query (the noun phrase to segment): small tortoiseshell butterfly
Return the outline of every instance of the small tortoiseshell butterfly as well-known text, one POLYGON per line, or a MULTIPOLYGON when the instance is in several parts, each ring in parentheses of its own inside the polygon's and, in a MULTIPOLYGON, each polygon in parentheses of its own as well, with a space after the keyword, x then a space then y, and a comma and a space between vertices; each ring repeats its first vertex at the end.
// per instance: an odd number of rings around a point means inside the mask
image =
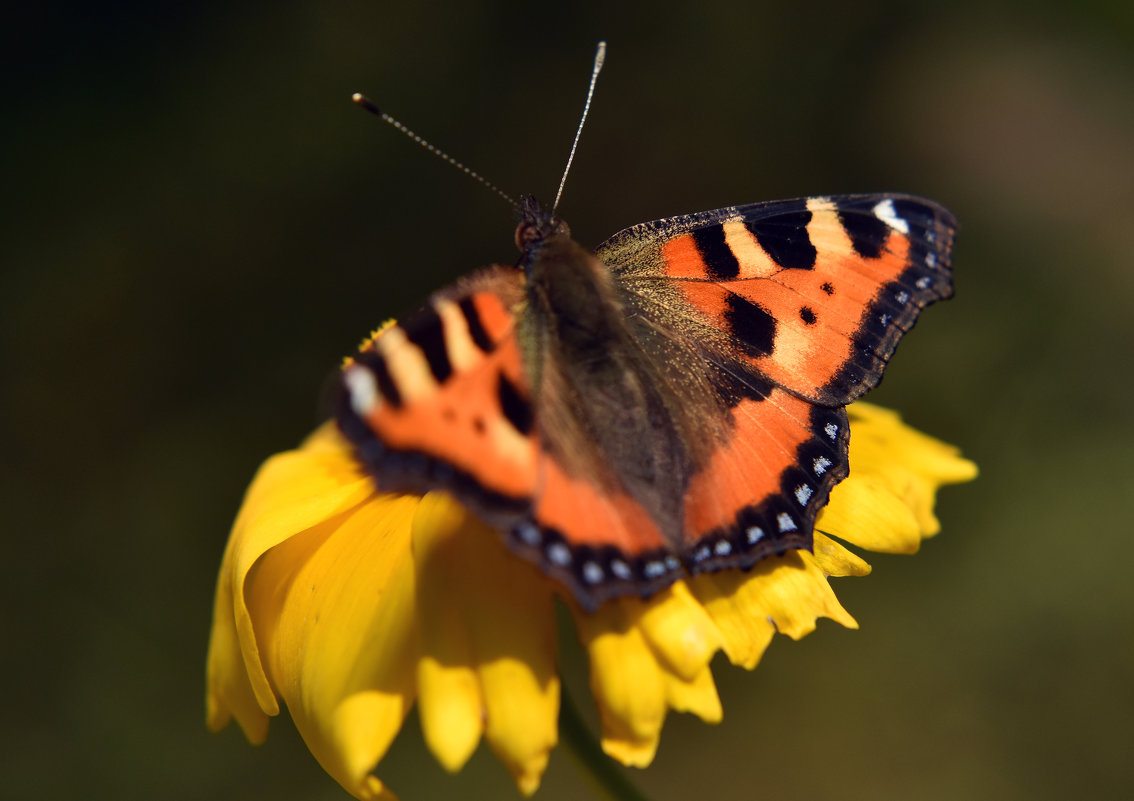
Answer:
POLYGON ((642 223, 617 233, 592 252, 573 240, 565 223, 525 197, 515 238, 521 254, 515 265, 488 267, 465 277, 365 345, 342 372, 336 404, 337 423, 383 491, 422 493, 441 488, 505 535, 510 546, 568 587, 590 609, 619 594, 651 594, 686 574, 751 565, 791 549, 811 549, 814 520, 834 485, 847 476, 849 431, 845 406, 878 384, 890 355, 926 305, 951 296, 950 255, 956 221, 933 201, 901 194, 862 194, 755 203, 642 223))
POLYGON ((365 346, 342 374, 337 422, 383 490, 420 493, 442 488, 507 536, 509 544, 565 584, 588 609, 622 593, 650 594, 687 573, 746 566, 789 549, 811 549, 814 520, 833 486, 847 475, 849 431, 845 406, 876 385, 899 340, 926 305, 952 295, 950 261, 955 222, 947 210, 928 200, 896 193, 826 197, 759 203, 658 220, 629 227, 590 252, 572 239, 566 225, 526 197, 515 238, 522 254, 514 266, 494 266, 465 277, 365 346))

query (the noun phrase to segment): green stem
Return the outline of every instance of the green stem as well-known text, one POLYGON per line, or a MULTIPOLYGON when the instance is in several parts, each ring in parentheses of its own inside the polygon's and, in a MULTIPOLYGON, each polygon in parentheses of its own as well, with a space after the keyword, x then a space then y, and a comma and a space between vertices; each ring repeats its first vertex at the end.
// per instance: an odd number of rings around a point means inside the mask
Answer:
POLYGON ((598 797, 604 801, 650 801, 624 775, 616 763, 604 754, 564 685, 561 694, 560 732, 564 744, 573 758, 576 765, 598 797))

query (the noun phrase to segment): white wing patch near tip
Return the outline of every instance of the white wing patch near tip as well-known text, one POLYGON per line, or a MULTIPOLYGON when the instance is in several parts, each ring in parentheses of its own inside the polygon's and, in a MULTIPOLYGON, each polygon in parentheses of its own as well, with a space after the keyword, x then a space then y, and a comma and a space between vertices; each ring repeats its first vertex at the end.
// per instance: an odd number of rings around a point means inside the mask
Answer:
POLYGON ((887 198, 874 206, 873 212, 876 217, 886 223, 887 225, 903 234, 909 235, 909 225, 907 221, 898 215, 891 198, 887 198))
POLYGON ((347 369, 343 375, 343 379, 349 393, 352 410, 360 417, 366 417, 380 401, 375 378, 373 372, 367 368, 359 365, 354 365, 347 369))

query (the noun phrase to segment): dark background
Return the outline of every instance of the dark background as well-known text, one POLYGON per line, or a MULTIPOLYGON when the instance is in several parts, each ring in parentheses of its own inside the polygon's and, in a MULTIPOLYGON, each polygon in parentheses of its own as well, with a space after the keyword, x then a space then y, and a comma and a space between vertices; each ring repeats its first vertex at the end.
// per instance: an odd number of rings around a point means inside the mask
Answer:
MULTIPOLYGON (((872 557, 873 577, 837 580, 836 590, 863 629, 852 633, 827 622, 798 645, 779 637, 754 674, 718 664, 726 721, 715 728, 677 714, 668 721, 655 766, 631 775, 653 799, 1124 799, 1134 784, 1134 594, 1130 579, 1134 237, 1134 5, 1124 2, 1032 3, 625 3, 612 8, 509 2, 421 6, 344 2, 40 5, 7 14, 0 37, 3 114, 0 149, 6 211, 0 216, 4 579, 0 584, 0 798, 344 798, 281 716, 263 748, 248 747, 235 727, 216 737, 203 728, 203 665, 216 569, 232 517, 255 466, 318 424, 320 387, 365 331, 475 266, 514 259, 511 210, 489 193, 354 107, 347 98, 358 89, 510 192, 552 197, 581 108, 594 42, 606 37, 610 54, 560 212, 585 244, 639 221, 764 198, 895 189, 933 196, 951 207, 962 223, 955 257, 957 299, 926 313, 872 400, 900 409, 912 424, 963 447, 983 468, 979 482, 941 493, 944 533, 915 557, 872 557)), ((516 791, 486 748, 453 778, 427 756, 413 715, 378 773, 406 798, 513 798, 516 791)), ((537 799, 579 798, 585 787, 560 748, 537 799)))

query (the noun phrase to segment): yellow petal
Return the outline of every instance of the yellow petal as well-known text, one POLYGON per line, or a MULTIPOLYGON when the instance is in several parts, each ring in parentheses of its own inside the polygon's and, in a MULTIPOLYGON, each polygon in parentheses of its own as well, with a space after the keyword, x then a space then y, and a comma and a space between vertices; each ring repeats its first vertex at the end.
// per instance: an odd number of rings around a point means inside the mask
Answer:
MULTIPOLYGON (((494 752, 509 769, 521 792, 529 797, 538 789, 552 750, 558 742, 558 718, 560 687, 553 663, 549 668, 540 668, 524 660, 522 656, 499 657, 481 665, 480 674, 487 710, 486 736, 494 752)), ((543 634, 554 631, 554 623, 552 619, 543 634)))
POLYGON ((922 529, 905 496, 910 482, 908 473, 886 469, 871 473, 852 467, 851 475, 832 490, 829 505, 821 511, 816 522, 816 528, 824 532, 873 551, 892 553, 914 553, 919 549, 922 538, 922 529))
POLYGON ((860 402, 847 407, 852 429, 850 451, 851 475, 832 492, 830 505, 821 514, 818 525, 825 531, 862 547, 886 552, 912 552, 917 550, 921 539, 938 533, 940 525, 933 512, 937 489, 943 485, 971 480, 977 476, 976 465, 960 456, 958 449, 924 434, 904 424, 895 412, 860 402))
POLYGON ((231 549, 227 549, 216 591, 213 622, 206 663, 206 723, 213 732, 223 728, 234 716, 251 743, 260 744, 266 739, 269 718, 257 702, 245 666, 235 622, 231 580, 227 578, 230 572, 231 549))
POLYGON ((598 705, 602 727, 602 750, 625 765, 640 767, 648 765, 655 756, 668 707, 697 715, 707 722, 718 722, 723 714, 709 665, 714 652, 721 647, 721 636, 710 617, 683 580, 645 600, 628 596, 609 601, 591 614, 574 603, 569 604, 579 635, 590 657, 592 691, 598 705))
POLYGON ((382 495, 310 528, 269 550, 257 561, 247 578, 249 612, 273 688, 282 696, 303 739, 324 768, 352 794, 363 799, 392 797, 371 773, 393 739, 414 699, 414 670, 418 656, 415 625, 414 575, 410 547, 410 525, 420 499, 412 497, 382 495))
POLYGON ((530 795, 538 786, 558 734, 559 682, 555 666, 555 626, 550 583, 536 568, 508 551, 498 533, 479 522, 445 494, 432 492, 423 499, 414 522, 414 552, 417 569, 423 663, 419 673, 421 718, 427 744, 446 769, 458 770, 474 751, 482 729, 495 753, 511 771, 522 792, 530 795))
POLYGON ((656 656, 636 623, 641 613, 641 600, 626 597, 608 601, 593 613, 586 613, 574 604, 570 604, 580 638, 589 656, 591 689, 598 706, 602 728, 601 746, 609 756, 628 766, 644 767, 652 761, 657 749, 662 725, 667 711, 667 695, 666 678, 656 656))
POLYGON ((647 642, 663 666, 685 681, 691 681, 702 673, 714 654, 721 646, 720 635, 706 611, 692 595, 684 581, 680 581, 645 602, 637 621, 647 642))
POLYGON ((373 484, 349 455, 349 447, 331 422, 318 429, 299 449, 275 455, 262 465, 249 488, 231 533, 218 583, 227 582, 231 585, 223 598, 218 585, 218 602, 231 600, 236 630, 249 684, 261 709, 269 715, 279 714, 279 706, 267 676, 245 598, 245 581, 253 565, 268 550, 291 537, 357 506, 374 493, 373 484))
POLYGON ((666 698, 668 705, 676 711, 695 714, 706 723, 719 723, 723 716, 723 709, 715 685, 710 667, 706 665, 697 675, 688 680, 672 674, 665 675, 666 698))
POLYGON ((797 640, 814 630, 817 618, 828 617, 850 628, 857 628, 856 622, 838 602, 816 558, 806 551, 791 551, 780 557, 774 557, 757 564, 751 571, 723 571, 696 577, 691 584, 694 594, 702 603, 722 634, 725 653, 733 663, 750 669, 755 667, 776 630, 797 640))
POLYGON ((871 572, 871 566, 861 558, 840 544, 816 530, 813 537, 813 553, 816 563, 826 576, 865 576, 871 572))
POLYGON ((465 624, 460 606, 454 608, 447 593, 451 590, 460 596, 470 581, 460 570, 461 564, 454 554, 467 514, 454 504, 445 502, 443 494, 433 493, 418 507, 413 529, 413 546, 417 576, 420 643, 422 658, 418 668, 419 714, 426 743, 439 762, 449 771, 460 770, 476 749, 483 731, 484 708, 471 633, 465 624))
POLYGON ((758 564, 751 572, 733 571, 699 575, 690 582, 691 589, 713 621, 721 637, 723 651, 731 663, 751 670, 757 665, 776 631, 774 624, 759 605, 755 591, 745 591, 747 584, 761 568, 758 564))

